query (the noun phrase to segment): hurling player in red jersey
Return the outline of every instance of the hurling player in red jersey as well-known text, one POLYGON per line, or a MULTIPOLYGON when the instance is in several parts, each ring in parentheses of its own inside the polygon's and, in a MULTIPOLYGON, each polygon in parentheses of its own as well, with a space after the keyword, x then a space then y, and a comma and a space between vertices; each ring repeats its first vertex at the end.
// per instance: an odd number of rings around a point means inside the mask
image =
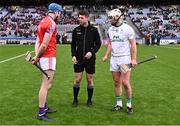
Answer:
POLYGON ((32 59, 31 63, 33 64, 37 62, 39 62, 40 67, 50 76, 50 79, 47 79, 45 75, 42 75, 42 79, 41 86, 39 92, 39 109, 37 118, 40 120, 47 121, 54 121, 45 114, 56 112, 56 110, 50 109, 48 106, 47 102, 48 90, 51 88, 52 84, 53 77, 56 69, 56 22, 59 18, 61 14, 62 10, 63 12, 62 6, 56 3, 51 3, 48 7, 48 12, 46 17, 41 20, 38 26, 37 33, 37 37, 35 47, 35 55, 32 59))

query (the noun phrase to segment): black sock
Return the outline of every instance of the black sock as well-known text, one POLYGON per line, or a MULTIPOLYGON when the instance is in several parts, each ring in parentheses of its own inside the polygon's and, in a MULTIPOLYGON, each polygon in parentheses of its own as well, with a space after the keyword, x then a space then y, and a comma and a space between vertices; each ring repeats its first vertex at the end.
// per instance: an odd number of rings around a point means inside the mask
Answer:
POLYGON ((74 100, 78 101, 76 100, 78 100, 78 95, 80 88, 80 87, 75 86, 77 87, 75 87, 74 85, 73 90, 74 96, 74 100))
POLYGON ((91 101, 93 93, 94 88, 92 86, 91 88, 87 88, 88 96, 88 101, 91 101))

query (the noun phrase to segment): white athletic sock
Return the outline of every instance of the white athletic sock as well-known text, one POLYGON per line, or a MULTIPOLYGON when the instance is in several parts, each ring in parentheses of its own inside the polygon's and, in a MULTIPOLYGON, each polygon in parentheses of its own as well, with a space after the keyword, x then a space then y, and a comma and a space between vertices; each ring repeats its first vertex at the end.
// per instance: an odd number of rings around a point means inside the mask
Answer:
POLYGON ((131 98, 127 98, 127 104, 126 102, 127 107, 131 108, 132 106, 131 102, 131 98))
POLYGON ((123 105, 122 104, 122 100, 118 101, 117 100, 117 105, 122 107, 123 105))
POLYGON ((116 96, 117 105, 122 107, 122 100, 121 96, 116 96))
POLYGON ((132 104, 130 103, 125 104, 127 105, 127 107, 131 108, 132 106, 132 104))

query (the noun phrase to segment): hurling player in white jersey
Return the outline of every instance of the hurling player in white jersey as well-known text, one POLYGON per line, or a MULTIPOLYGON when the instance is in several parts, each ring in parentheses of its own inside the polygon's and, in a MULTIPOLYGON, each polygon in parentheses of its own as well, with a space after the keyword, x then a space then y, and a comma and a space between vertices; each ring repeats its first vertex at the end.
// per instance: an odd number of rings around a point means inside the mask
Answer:
POLYGON ((110 53, 111 53, 110 66, 110 71, 112 72, 112 76, 114 81, 114 89, 117 102, 115 106, 110 110, 113 111, 118 111, 122 110, 123 106, 122 101, 122 84, 123 84, 125 91, 127 100, 126 103, 127 111, 129 114, 133 113, 132 105, 131 100, 132 102, 132 90, 130 82, 130 78, 131 72, 129 71, 125 73, 121 72, 120 69, 120 65, 123 64, 132 64, 133 67, 137 65, 136 57, 137 53, 135 35, 134 30, 128 24, 124 23, 123 24, 122 13, 119 9, 112 9, 108 14, 108 19, 112 26, 109 28, 108 33, 109 37, 109 41, 108 45, 107 50, 103 58, 102 59, 104 63, 107 59, 110 53))

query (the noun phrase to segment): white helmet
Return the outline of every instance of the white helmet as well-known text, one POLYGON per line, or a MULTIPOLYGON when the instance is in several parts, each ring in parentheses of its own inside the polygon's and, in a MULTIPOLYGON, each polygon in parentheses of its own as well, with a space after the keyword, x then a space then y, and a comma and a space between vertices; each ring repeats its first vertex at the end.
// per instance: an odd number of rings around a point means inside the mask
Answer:
POLYGON ((110 11, 109 10, 108 17, 114 17, 112 18, 116 17, 120 17, 122 14, 120 10, 118 9, 114 9, 110 11))
POLYGON ((122 24, 123 21, 121 20, 123 20, 121 11, 118 9, 114 9, 110 11, 109 10, 108 17, 110 20, 111 18, 111 25, 116 26, 118 24, 122 24))

